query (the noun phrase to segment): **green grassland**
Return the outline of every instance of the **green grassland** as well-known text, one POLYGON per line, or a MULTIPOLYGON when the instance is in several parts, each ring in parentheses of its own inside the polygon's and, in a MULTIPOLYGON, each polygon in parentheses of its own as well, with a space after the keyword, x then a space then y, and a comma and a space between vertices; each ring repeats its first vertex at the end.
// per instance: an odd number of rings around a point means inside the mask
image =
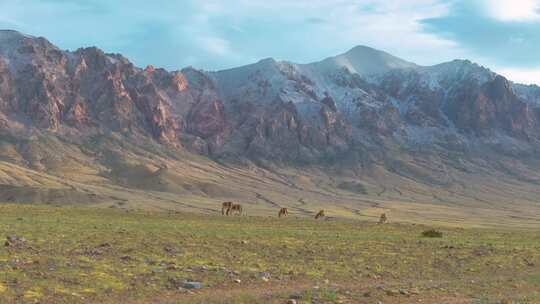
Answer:
POLYGON ((259 216, 226 217, 188 213, 123 210, 116 208, 83 208, 6 204, 0 206, 0 237, 17 236, 18 240, 0 248, 0 303, 284 303, 294 294, 300 303, 442 303, 540 303, 540 232, 532 230, 438 227, 393 223, 379 226, 374 222, 331 218, 320 222, 306 217, 291 216, 285 219, 259 216), (187 290, 181 287, 186 279, 203 282, 203 289, 187 290), (443 238, 424 238, 421 232, 434 227, 443 232, 443 238))

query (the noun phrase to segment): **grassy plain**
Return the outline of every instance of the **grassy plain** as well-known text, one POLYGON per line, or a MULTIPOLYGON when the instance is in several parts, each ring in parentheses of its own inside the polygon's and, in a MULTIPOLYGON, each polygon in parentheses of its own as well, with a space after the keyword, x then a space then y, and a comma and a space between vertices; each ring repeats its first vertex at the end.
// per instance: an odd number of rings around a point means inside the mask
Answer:
POLYGON ((257 216, 227 217, 187 213, 123 210, 115 208, 81 208, 6 204, 0 206, 0 237, 14 236, 9 246, 0 246, 0 303, 203 303, 207 304, 242 303, 285 303, 292 295, 300 303, 460 303, 540 303, 540 232, 532 230, 437 227, 411 224, 378 225, 371 221, 338 220, 334 218, 322 221, 292 216, 285 219, 257 216), (443 238, 424 238, 421 232, 434 227, 443 232, 443 238), (203 283, 203 289, 189 290, 182 288, 185 279, 203 283))

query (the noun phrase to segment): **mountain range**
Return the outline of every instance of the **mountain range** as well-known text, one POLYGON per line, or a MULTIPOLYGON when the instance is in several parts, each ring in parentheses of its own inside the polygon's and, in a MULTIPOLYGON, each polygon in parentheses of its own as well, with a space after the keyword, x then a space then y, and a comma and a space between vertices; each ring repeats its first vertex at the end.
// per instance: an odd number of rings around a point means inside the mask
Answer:
POLYGON ((221 71, 204 71, 191 67, 171 72, 151 66, 141 69, 119 54, 107 54, 95 47, 63 52, 47 40, 3 29, 0 34, 0 200, 25 203, 82 204, 215 212, 220 201, 232 199, 249 204, 254 213, 267 213, 279 206, 286 206, 301 215, 308 215, 320 208, 331 209, 336 217, 374 217, 384 209, 402 220, 423 219, 448 222, 495 223, 503 219, 510 224, 538 225, 540 221, 540 173, 540 87, 514 83, 484 67, 466 60, 456 60, 432 66, 421 66, 365 46, 358 46, 343 54, 308 64, 300 64, 268 58, 247 66, 221 71))

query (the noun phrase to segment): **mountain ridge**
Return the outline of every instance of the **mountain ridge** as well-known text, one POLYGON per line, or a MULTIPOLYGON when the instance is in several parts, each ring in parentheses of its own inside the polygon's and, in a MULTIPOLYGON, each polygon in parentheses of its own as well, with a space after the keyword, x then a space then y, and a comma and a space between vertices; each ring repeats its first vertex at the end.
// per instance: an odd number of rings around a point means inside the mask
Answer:
MULTIPOLYGON (((390 201, 422 201, 430 205, 444 204, 453 208, 465 201, 472 207, 488 208, 484 201, 514 199, 507 193, 520 193, 520 204, 535 213, 540 207, 533 203, 540 194, 533 190, 540 181, 538 154, 540 146, 540 91, 538 87, 515 84, 485 68, 466 60, 457 60, 433 66, 418 66, 383 52, 361 46, 341 55, 310 64, 300 64, 269 59, 238 68, 209 72, 189 67, 173 72, 151 66, 138 68, 120 54, 107 54, 95 47, 63 52, 46 40, 11 32, 0 32, 0 161, 6 164, 0 184, 32 189, 25 199, 38 200, 43 197, 32 180, 47 178, 57 188, 59 178, 76 189, 72 197, 86 198, 91 202, 111 201, 110 196, 125 197, 130 202, 140 200, 127 193, 139 188, 149 192, 137 194, 147 202, 158 196, 160 202, 190 198, 208 208, 207 201, 236 198, 259 201, 260 195, 279 198, 292 205, 309 192, 317 206, 329 198, 338 202, 342 213, 355 216, 343 206, 359 211, 353 200, 364 201, 359 205, 388 206, 390 201), (15 165, 28 182, 14 178, 15 165), (229 184, 219 176, 235 176, 236 184, 229 184), (246 184, 257 185, 254 190, 246 190, 246 184), (264 189, 266 183, 276 189, 264 189), (494 184, 501 184, 497 190, 492 189, 494 184), (473 179, 478 185, 467 185, 473 179)), ((496 210, 507 212, 503 203, 496 210)))
MULTIPOLYGON (((150 66, 145 69, 138 68, 119 54, 107 54, 96 48, 85 48, 70 52, 61 51, 45 39, 24 35, 14 31, 2 31, 14 45, 1 44, 3 59, 11 70, 21 69, 17 65, 25 65, 33 71, 49 63, 44 73, 53 74, 54 79, 60 76, 67 79, 77 77, 76 73, 88 68, 88 61, 98 69, 113 69, 106 72, 109 84, 103 85, 113 91, 105 99, 118 95, 116 107, 139 107, 139 112, 130 114, 141 116, 149 126, 151 135, 168 142, 175 142, 179 136, 177 131, 183 128, 201 137, 209 138, 216 134, 221 127, 226 129, 225 116, 225 104, 240 100, 244 105, 253 102, 260 103, 291 102, 303 110, 287 114, 298 116, 308 112, 332 110, 321 115, 327 122, 346 117, 354 124, 362 115, 376 117, 371 119, 362 118, 358 123, 371 125, 383 133, 388 132, 379 117, 395 110, 402 116, 415 116, 413 124, 462 124, 447 105, 439 110, 424 111, 423 107, 432 107, 436 102, 427 99, 443 99, 440 94, 447 95, 453 86, 472 81, 476 84, 475 91, 488 82, 503 79, 501 95, 528 103, 524 96, 535 95, 525 89, 534 91, 534 87, 514 84, 483 67, 466 60, 456 60, 432 66, 418 66, 381 51, 364 46, 358 46, 343 54, 310 64, 299 64, 267 58, 253 64, 223 71, 207 72, 190 68, 172 72, 150 66), (180 103, 194 104, 194 95, 205 100, 198 106, 213 110, 218 117, 209 116, 213 120, 208 130, 201 130, 202 124, 181 122, 169 115, 196 116, 197 110, 186 113, 171 113, 170 108, 177 108, 180 103), (168 88, 159 88, 164 79, 174 82, 177 89, 191 91, 176 100, 167 92, 168 88), (136 88, 126 90, 125 73, 122 69, 128 69, 136 88), (362 65, 368 65, 365 74, 358 73, 362 65), (66 70, 53 73, 60 66, 66 66, 66 70), (520 89, 520 96, 515 95, 514 88, 520 89), (156 103, 153 107, 145 109, 152 102, 156 103), (330 112, 336 113, 335 117, 328 117, 330 112), (409 110, 414 107, 424 112, 409 110), (129 100, 143 97, 142 101, 129 100), (385 113, 375 113, 383 108, 385 113), (146 93, 152 96, 139 96, 146 93), (406 99, 415 99, 412 103, 406 99)), ((38 101, 35 106, 37 110, 57 112, 50 122, 36 122, 40 125, 52 124, 53 129, 58 127, 60 116, 68 122, 79 123, 85 114, 87 102, 74 101, 69 112, 64 109, 65 96, 58 96, 63 100, 47 105, 50 109, 44 109, 38 101)), ((129 114, 129 109, 122 108, 114 120, 118 123, 118 118, 125 120, 124 124, 130 124, 135 117, 121 117, 129 114)), ((33 96, 27 99, 52 98, 51 92, 45 92, 45 96, 33 96)), ((388 121, 396 125, 398 119, 394 117, 388 121)), ((494 105, 488 105, 488 110, 492 112, 494 105)))

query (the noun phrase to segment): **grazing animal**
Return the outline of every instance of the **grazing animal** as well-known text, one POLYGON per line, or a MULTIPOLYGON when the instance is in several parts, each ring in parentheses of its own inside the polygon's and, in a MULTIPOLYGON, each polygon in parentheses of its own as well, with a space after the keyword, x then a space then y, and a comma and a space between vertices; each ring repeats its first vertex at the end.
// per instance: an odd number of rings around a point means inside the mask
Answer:
POLYGON ((315 219, 319 219, 320 218, 325 217, 325 213, 324 210, 321 210, 316 214, 315 219))
POLYGON ((281 218, 283 216, 288 216, 288 209, 286 208, 281 208, 278 214, 278 217, 281 218))
POLYGON ((383 213, 380 217, 380 218, 378 223, 380 224, 384 224, 386 223, 388 219, 385 213, 383 213))
POLYGON ((233 215, 235 214, 239 216, 242 215, 243 208, 242 207, 240 204, 232 204, 231 208, 227 210, 227 215, 233 215))
POLYGON ((223 215, 227 214, 228 216, 229 211, 233 204, 232 202, 223 202, 222 205, 222 215, 223 215))

